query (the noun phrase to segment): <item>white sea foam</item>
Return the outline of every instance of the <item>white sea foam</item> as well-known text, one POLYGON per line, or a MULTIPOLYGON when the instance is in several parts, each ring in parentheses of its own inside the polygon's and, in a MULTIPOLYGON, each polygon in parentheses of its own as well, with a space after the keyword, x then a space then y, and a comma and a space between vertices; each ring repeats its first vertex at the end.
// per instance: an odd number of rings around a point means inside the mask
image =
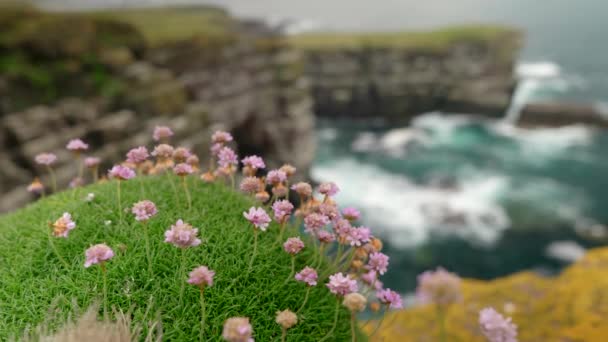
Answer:
POLYGON ((561 67, 557 64, 553 62, 549 61, 537 61, 535 62, 522 62, 517 65, 515 71, 517 76, 521 78, 550 78, 559 77, 561 73, 561 67))
POLYGON ((427 240, 432 233, 456 235, 484 244, 491 244, 499 238, 502 231, 509 226, 509 221, 504 211, 497 202, 500 195, 508 186, 507 180, 500 176, 490 176, 471 179, 449 188, 416 185, 404 176, 390 173, 374 165, 364 164, 352 159, 342 159, 329 163, 316 165, 312 170, 313 177, 318 180, 333 180, 339 184, 348 184, 348 187, 343 186, 338 198, 340 202, 362 208, 368 224, 385 229, 379 233, 390 236, 391 242, 401 246, 410 246, 419 244, 427 240))
POLYGON ((317 131, 318 137, 323 141, 327 142, 335 140, 337 137, 337 130, 334 128, 326 127, 317 131))
POLYGON ((384 153, 393 157, 404 157, 407 153, 407 149, 414 144, 425 144, 429 142, 429 136, 424 132, 410 128, 399 128, 390 130, 384 134, 380 135, 369 132, 363 132, 359 134, 351 144, 351 148, 357 152, 379 152, 384 153))
POLYGON ((545 250, 545 254, 549 257, 565 262, 574 262, 582 258, 585 254, 586 250, 580 245, 574 241, 566 240, 568 241, 555 241, 551 243, 547 246, 545 250))

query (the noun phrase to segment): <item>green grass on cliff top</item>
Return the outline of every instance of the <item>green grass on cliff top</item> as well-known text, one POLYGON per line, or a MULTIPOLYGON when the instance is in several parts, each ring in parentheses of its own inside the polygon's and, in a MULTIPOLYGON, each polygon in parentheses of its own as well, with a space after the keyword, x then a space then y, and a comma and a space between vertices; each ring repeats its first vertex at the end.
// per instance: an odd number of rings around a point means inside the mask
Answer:
POLYGON ((305 50, 357 49, 362 48, 392 48, 436 50, 441 50, 448 47, 453 43, 462 41, 483 42, 491 41, 504 36, 516 37, 519 33, 513 29, 500 26, 480 25, 478 26, 460 26, 441 29, 435 31, 370 33, 308 33, 291 36, 288 41, 296 47, 305 50))
MULTIPOLYGON (((196 287, 185 284, 184 304, 179 304, 178 295, 181 283, 187 280, 179 277, 180 249, 163 242, 165 230, 179 218, 198 227, 203 244, 186 250, 186 272, 200 265, 206 265, 216 271, 215 284, 205 291, 207 318, 205 333, 209 341, 219 341, 224 320, 233 316, 248 316, 252 322, 256 341, 271 341, 279 339, 281 330, 274 320, 276 311, 287 309, 297 310, 303 300, 306 286, 293 280, 283 284, 290 272, 290 259, 276 242, 278 227, 273 222, 267 232, 260 234, 258 254, 250 275, 246 273, 252 251, 253 231, 241 214, 253 204, 249 199, 218 184, 205 184, 194 178, 190 180, 193 203, 192 210, 186 210, 184 193, 180 191, 177 201, 168 179, 163 176, 145 178, 145 195, 141 196, 138 179, 121 183, 123 209, 142 199, 150 199, 158 205, 159 213, 149 223, 153 260, 153 275, 148 273, 142 226, 127 212, 122 223, 119 218, 115 182, 94 185, 48 197, 14 213, 0 217, 0 340, 7 340, 8 336, 21 334, 25 328, 35 326, 42 322, 55 301, 57 318, 50 328, 56 327, 73 309, 72 299, 81 308, 85 308, 101 297, 101 279, 99 266, 84 269, 84 252, 90 245, 105 242, 114 249, 116 256, 108 262, 108 298, 111 305, 126 311, 133 307, 133 317, 136 324, 154 319, 154 312, 160 312, 165 341, 198 341, 200 322, 199 292, 196 287), (53 238, 57 248, 70 265, 66 270, 49 246, 47 222, 56 220, 64 212, 71 212, 77 225, 67 239, 53 238), (95 193, 95 200, 90 204, 81 199, 89 192, 95 193), (150 313, 146 318, 145 313, 151 304, 150 313), (113 222, 108 226, 104 224, 107 219, 113 222)), ((318 341, 332 326, 336 300, 322 284, 311 290, 309 302, 300 314, 301 322, 289 331, 288 341, 318 341)), ((333 341, 349 341, 349 314, 341 307, 340 320, 333 341)), ((306 250, 296 260, 297 271, 311 262, 312 251, 306 250)), ((295 236, 297 232, 291 231, 286 235, 295 236)))

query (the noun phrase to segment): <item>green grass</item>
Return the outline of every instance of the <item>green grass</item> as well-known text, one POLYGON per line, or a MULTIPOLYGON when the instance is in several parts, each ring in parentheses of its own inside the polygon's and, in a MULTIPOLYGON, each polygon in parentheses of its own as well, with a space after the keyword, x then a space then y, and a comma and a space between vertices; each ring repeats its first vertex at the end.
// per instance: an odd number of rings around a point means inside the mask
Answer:
POLYGON ((375 33, 310 33, 292 36, 288 40, 293 46, 305 50, 359 49, 364 48, 391 48, 437 50, 442 50, 459 41, 486 42, 502 37, 516 37, 518 32, 510 28, 498 26, 482 25, 478 26, 459 26, 424 32, 397 32, 375 33))
MULTIPOLYGON (((280 337, 280 328, 274 321, 276 311, 286 309, 298 310, 305 293, 305 285, 294 281, 284 282, 290 272, 290 259, 275 242, 278 228, 274 222, 267 232, 260 234, 258 253, 251 274, 246 273, 252 250, 253 230, 241 214, 253 204, 249 199, 218 184, 205 184, 196 179, 190 179, 193 207, 187 211, 184 194, 180 191, 177 201, 167 177, 147 177, 145 181, 145 196, 141 196, 138 180, 122 182, 122 207, 128 209, 133 202, 146 198, 156 202, 159 212, 149 223, 153 260, 153 275, 148 273, 142 226, 127 212, 121 224, 116 197, 116 182, 98 184, 48 197, 16 212, 0 217, 0 340, 7 340, 8 336, 21 334, 25 328, 38 325, 45 319, 52 304, 56 302, 56 314, 64 320, 73 309, 73 299, 81 309, 100 299, 102 280, 99 267, 83 268, 84 252, 90 245, 105 242, 115 250, 116 255, 108 264, 108 304, 126 311, 132 307, 135 324, 155 319, 153 313, 159 311, 166 341, 198 341, 200 322, 199 291, 187 283, 183 304, 178 299, 180 285, 187 280, 179 277, 180 250, 163 242, 165 230, 180 217, 198 228, 204 244, 187 250, 186 272, 200 265, 206 265, 216 271, 215 284, 206 290, 207 322, 205 333, 209 341, 219 341, 223 322, 231 316, 248 316, 252 321, 256 341, 273 341, 280 337), (47 222, 53 221, 66 211, 72 213, 77 226, 66 239, 53 238, 59 252, 69 262, 69 268, 65 268, 49 246, 47 222), (95 200, 91 204, 81 200, 89 191, 96 194, 95 200), (113 221, 109 227, 103 223, 107 220, 113 221), (152 314, 144 316, 149 307, 152 314)), ((288 341, 318 341, 332 326, 336 299, 321 283, 311 291, 309 302, 300 314, 301 322, 289 331, 288 341)), ((350 341, 348 312, 342 307, 336 334, 329 341, 350 341)), ((306 249, 297 259, 296 268, 300 269, 311 263, 312 251, 306 249)), ((292 230, 289 235, 298 234, 292 230)))

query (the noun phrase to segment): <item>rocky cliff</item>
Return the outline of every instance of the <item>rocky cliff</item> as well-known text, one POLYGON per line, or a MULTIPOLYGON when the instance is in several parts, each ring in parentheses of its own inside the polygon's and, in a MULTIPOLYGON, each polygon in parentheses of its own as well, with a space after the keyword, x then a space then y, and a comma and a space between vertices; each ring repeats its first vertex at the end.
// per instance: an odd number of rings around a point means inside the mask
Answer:
POLYGON ((60 182, 66 184, 76 172, 64 147, 68 139, 81 137, 92 146, 91 154, 101 157, 108 162, 120 160, 131 146, 152 145, 151 132, 156 124, 169 124, 182 140, 175 142, 194 149, 204 161, 210 133, 219 128, 231 131, 239 143, 239 154, 257 153, 264 156, 271 168, 288 161, 306 174, 314 153, 312 102, 302 76, 300 55, 284 44, 282 37, 260 24, 234 20, 218 9, 197 8, 176 9, 185 15, 181 27, 189 20, 198 28, 186 30, 193 35, 166 36, 168 30, 160 30, 165 36, 157 36, 157 26, 166 27, 163 19, 176 20, 172 14, 156 12, 84 14, 41 13, 30 9, 5 9, 0 12, 0 145, 0 194, 0 212, 15 208, 29 200, 25 187, 35 175, 44 173, 32 162, 35 154, 46 151, 57 152, 61 162, 57 171, 60 182), (205 21, 214 29, 199 30, 205 21))
POLYGON ((364 34, 309 34, 292 38, 292 44, 304 51, 306 58, 305 72, 311 82, 316 114, 333 117, 342 116, 358 118, 381 117, 390 121, 406 122, 415 115, 433 110, 484 114, 500 118, 508 107, 515 84, 513 69, 521 42, 521 33, 497 27, 460 27, 424 33, 364 34))

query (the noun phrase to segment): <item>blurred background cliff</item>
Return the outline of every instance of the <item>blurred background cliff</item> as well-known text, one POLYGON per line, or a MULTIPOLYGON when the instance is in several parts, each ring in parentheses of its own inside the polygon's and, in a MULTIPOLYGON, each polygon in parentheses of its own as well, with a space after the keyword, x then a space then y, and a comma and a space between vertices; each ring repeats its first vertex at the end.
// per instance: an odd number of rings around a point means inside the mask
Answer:
MULTIPOLYGON (((302 177, 336 181, 341 188, 339 202, 362 209, 364 219, 385 241, 394 271, 385 279, 386 285, 406 293, 413 288, 416 273, 439 264, 464 276, 489 279, 527 268, 550 274, 582 256, 587 247, 602 244, 606 236, 608 150, 608 47, 605 42, 607 3, 602 0, 531 2, 522 0, 410 1, 348 1, 222 0, 190 2, 106 0, 41 0, 0 4, 0 212, 12 211, 33 199, 25 188, 41 171, 32 160, 39 152, 54 151, 64 163, 69 160, 64 147, 68 139, 80 137, 94 148, 91 153, 102 158, 106 166, 122 158, 131 146, 151 144, 151 130, 158 123, 173 127, 180 144, 193 148, 205 161, 210 133, 219 127, 234 134, 240 155, 261 154, 272 168, 286 162, 294 164, 302 177)), ((61 162, 57 171, 61 183, 68 184, 73 170, 61 162)))

